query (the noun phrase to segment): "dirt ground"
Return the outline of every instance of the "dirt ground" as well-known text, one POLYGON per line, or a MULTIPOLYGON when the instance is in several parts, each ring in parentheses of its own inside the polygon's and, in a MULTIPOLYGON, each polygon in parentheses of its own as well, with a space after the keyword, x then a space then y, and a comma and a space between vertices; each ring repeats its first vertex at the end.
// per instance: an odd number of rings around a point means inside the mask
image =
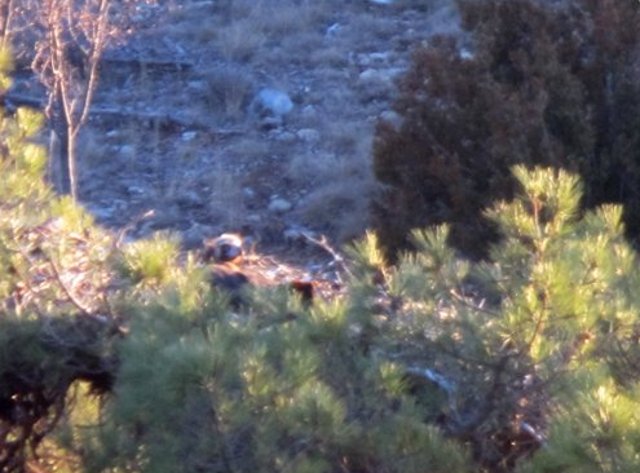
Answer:
POLYGON ((163 0, 141 5, 130 19, 131 36, 105 53, 94 109, 119 110, 118 114, 94 113, 82 136, 80 150, 80 199, 101 224, 118 229, 150 209, 155 212, 131 232, 136 238, 160 230, 179 232, 187 248, 197 247, 203 238, 234 230, 253 237, 264 250, 285 253, 302 230, 325 236, 337 247, 363 234, 368 222, 370 197, 376 186, 371 171, 371 148, 376 122, 382 117, 392 121, 399 118, 390 111, 397 79, 408 66, 411 51, 434 34, 458 32, 458 20, 451 0, 397 0, 386 5, 370 0, 163 0), (291 100, 293 107, 285 114, 264 113, 257 96, 264 89, 274 90, 291 100))

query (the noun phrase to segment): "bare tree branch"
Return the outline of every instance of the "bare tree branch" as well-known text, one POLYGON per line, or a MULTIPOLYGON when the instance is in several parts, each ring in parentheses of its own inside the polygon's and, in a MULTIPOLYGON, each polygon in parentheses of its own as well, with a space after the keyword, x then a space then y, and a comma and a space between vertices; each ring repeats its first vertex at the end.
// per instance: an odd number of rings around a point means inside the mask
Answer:
MULTIPOLYGON (((63 193, 69 193, 76 200, 78 191, 76 164, 76 150, 79 133, 88 120, 99 79, 99 65, 104 52, 111 42, 121 36, 124 30, 115 26, 111 12, 112 0, 26 0, 31 33, 34 37, 35 51, 31 64, 40 81, 47 88, 47 104, 44 110, 52 129, 61 144, 57 159, 62 181, 58 186, 63 193)), ((4 23, 18 7, 12 0, 0 0, 0 9, 6 1, 8 10, 4 23)), ((133 0, 128 6, 134 6, 138 0, 133 0)))

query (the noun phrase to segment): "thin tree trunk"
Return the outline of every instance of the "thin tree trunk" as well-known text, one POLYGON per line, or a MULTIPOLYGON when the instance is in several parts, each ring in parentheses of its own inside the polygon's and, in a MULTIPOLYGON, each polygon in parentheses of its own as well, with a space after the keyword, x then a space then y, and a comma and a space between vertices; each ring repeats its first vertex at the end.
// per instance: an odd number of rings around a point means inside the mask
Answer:
POLYGON ((60 191, 63 194, 69 194, 72 190, 71 185, 69 155, 69 148, 68 150, 69 142, 68 133, 66 129, 62 132, 62 136, 59 135, 59 158, 60 182, 61 186, 60 191))
POLYGON ((13 0, 2 0, 0 3, 0 17, 2 20, 1 30, 0 33, 1 37, 1 42, 0 47, 3 49, 8 45, 10 40, 11 30, 11 22, 14 10, 13 4, 13 0))
POLYGON ((52 132, 57 140, 57 149, 53 145, 55 140, 51 139, 50 154, 49 158, 51 161, 52 177, 55 182, 57 190, 60 194, 67 195, 72 193, 72 185, 69 162, 70 129, 63 105, 63 96, 58 84, 56 86, 56 94, 51 105, 48 109, 48 116, 52 132), (55 171, 57 171, 57 177, 55 171))
POLYGON ((68 174, 67 172, 71 197, 74 201, 78 201, 78 184, 76 150, 78 132, 67 130, 67 157, 66 161, 68 174))

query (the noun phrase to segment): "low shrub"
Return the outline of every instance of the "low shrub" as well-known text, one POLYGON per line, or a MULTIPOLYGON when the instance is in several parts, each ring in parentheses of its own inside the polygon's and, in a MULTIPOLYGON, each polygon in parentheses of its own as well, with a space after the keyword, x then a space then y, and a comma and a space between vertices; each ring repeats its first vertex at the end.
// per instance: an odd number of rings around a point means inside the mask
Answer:
POLYGON ((591 208, 603 202, 624 203, 627 235, 635 238, 640 232, 640 82, 637 81, 640 49, 640 4, 626 0, 547 2, 535 0, 463 0, 459 3, 465 40, 449 36, 437 36, 415 51, 412 66, 400 83, 395 110, 404 119, 399 129, 383 121, 377 128, 373 158, 376 177, 384 185, 373 201, 373 224, 390 256, 407 245, 410 229, 443 222, 451 223, 451 244, 468 255, 483 258, 498 235, 494 226, 482 216, 483 209, 495 200, 512 196, 516 185, 508 169, 515 164, 558 166, 581 174, 585 184, 583 208, 591 208))

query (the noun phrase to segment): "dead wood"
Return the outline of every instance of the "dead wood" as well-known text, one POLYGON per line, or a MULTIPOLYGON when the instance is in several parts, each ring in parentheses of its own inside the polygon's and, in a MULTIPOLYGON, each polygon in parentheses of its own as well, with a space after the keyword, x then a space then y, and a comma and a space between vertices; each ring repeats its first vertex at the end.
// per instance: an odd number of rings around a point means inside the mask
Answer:
MULTIPOLYGON (((142 111, 121 107, 110 107, 95 105, 89 110, 89 115, 93 117, 111 118, 121 120, 128 120, 141 122, 153 126, 158 126, 163 129, 190 129, 202 130, 214 133, 215 135, 230 136, 243 133, 243 129, 223 129, 215 128, 205 123, 182 116, 176 113, 164 111, 142 111)), ((23 94, 12 92, 8 92, 0 97, 0 106, 10 111, 18 107, 28 107, 42 110, 46 104, 45 99, 23 94)))
POLYGON ((111 68, 118 69, 127 69, 135 73, 143 73, 141 72, 156 73, 187 72, 192 70, 196 64, 188 61, 172 60, 166 60, 150 58, 130 57, 103 57, 100 66, 101 74, 105 74, 106 70, 111 68))

